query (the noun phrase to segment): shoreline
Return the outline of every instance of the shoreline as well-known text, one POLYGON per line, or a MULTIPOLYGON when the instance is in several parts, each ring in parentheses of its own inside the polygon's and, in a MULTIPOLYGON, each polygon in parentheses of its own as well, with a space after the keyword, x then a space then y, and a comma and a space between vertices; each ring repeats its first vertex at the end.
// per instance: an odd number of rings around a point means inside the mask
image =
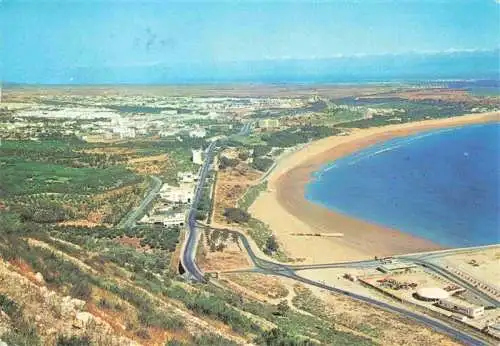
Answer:
POLYGON ((255 217, 268 224, 286 251, 292 257, 305 259, 305 263, 318 263, 357 260, 408 253, 444 249, 445 247, 423 238, 414 236, 408 233, 380 225, 375 224, 336 212, 305 199, 305 186, 312 178, 312 174, 333 161, 375 144, 397 137, 403 137, 434 129, 457 127, 474 124, 500 121, 500 111, 478 114, 466 115, 449 118, 429 120, 364 129, 355 129, 347 136, 333 136, 312 142, 280 162, 270 176, 268 182, 268 191, 261 193, 249 210, 255 217), (304 236, 293 236, 298 233, 344 233, 343 238, 304 236))

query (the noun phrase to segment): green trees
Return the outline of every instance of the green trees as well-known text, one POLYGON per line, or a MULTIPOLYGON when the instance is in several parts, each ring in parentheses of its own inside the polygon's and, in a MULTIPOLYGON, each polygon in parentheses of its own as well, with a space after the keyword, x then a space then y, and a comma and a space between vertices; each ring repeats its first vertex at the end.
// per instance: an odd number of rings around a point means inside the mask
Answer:
POLYGON ((21 208, 20 212, 21 216, 24 221, 32 221, 38 223, 54 223, 67 220, 71 218, 72 216, 70 211, 64 208, 61 204, 54 201, 38 200, 33 203, 22 208, 21 208))
POLYGON ((244 161, 246 161, 249 157, 249 156, 248 152, 244 151, 240 152, 239 152, 238 156, 239 160, 244 161))
POLYGON ((20 219, 18 215, 14 213, 4 211, 0 211, 0 224, 2 228, 2 232, 5 233, 16 233, 21 232, 21 223, 20 219))
POLYGON ((267 155, 271 150, 272 149, 270 146, 266 145, 258 145, 253 147, 253 157, 255 158, 267 155))
POLYGON ((260 158, 254 158, 252 165, 252 167, 260 171, 264 172, 266 171, 272 166, 274 162, 272 159, 268 158, 262 158, 258 157, 260 158))
POLYGON ((185 297, 185 304, 188 309, 206 315, 211 316, 232 327, 232 329, 238 332, 260 332, 262 329, 248 318, 226 303, 224 300, 212 295, 208 295, 203 293, 198 293, 185 297))
POLYGON ((225 169, 229 167, 234 167, 238 165, 239 161, 236 159, 231 159, 224 156, 221 156, 219 162, 219 168, 221 169, 225 169))
POLYGON ((273 147, 278 147, 282 148, 291 147, 297 145, 301 143, 305 143, 311 140, 318 139, 334 135, 340 132, 338 129, 333 129, 329 127, 325 126, 303 126, 299 128, 288 129, 267 134, 262 136, 262 140, 266 141, 268 146, 273 147))
POLYGON ((275 236, 273 235, 272 235, 267 239, 264 251, 266 254, 270 254, 274 253, 278 250, 279 246, 275 236))
POLYGON ((241 209, 237 208, 226 208, 224 212, 224 216, 225 216, 228 222, 233 223, 231 222, 240 223, 244 223, 248 222, 250 218, 250 214, 247 212, 241 209))
POLYGON ((289 312, 290 308, 287 300, 281 300, 276 306, 276 314, 280 316, 284 316, 289 312))
POLYGON ((256 344, 260 345, 273 346, 302 346, 313 345, 316 344, 307 339, 302 339, 298 337, 290 335, 278 328, 273 328, 275 329, 265 331, 258 337, 254 340, 256 344))

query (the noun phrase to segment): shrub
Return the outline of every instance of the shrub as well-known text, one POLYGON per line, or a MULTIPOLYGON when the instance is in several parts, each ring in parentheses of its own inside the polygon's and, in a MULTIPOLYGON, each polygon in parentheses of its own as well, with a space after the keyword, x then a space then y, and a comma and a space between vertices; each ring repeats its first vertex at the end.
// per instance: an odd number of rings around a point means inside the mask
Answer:
POLYGON ((284 316, 289 312, 290 308, 287 300, 281 300, 276 306, 276 314, 280 316, 284 316))
POLYGON ((136 334, 139 337, 146 340, 151 338, 150 334, 149 333, 146 329, 141 329, 137 331, 136 334))
POLYGON ((234 167, 238 165, 239 161, 236 159, 231 159, 224 156, 222 156, 219 161, 219 167, 220 169, 224 169, 228 167, 234 167))
POLYGON ((252 164, 252 167, 260 171, 264 172, 268 170, 273 164, 274 161, 272 159, 268 158, 255 158, 252 164))
POLYGON ((249 156, 248 152, 241 152, 238 154, 238 158, 242 161, 246 161, 249 157, 249 156))
POLYGON ((253 157, 256 158, 258 157, 267 155, 271 150, 272 149, 270 146, 264 145, 258 145, 253 148, 253 157))
POLYGON ((250 218, 250 214, 247 212, 241 209, 237 208, 226 208, 224 212, 224 216, 225 216, 228 222, 244 223, 248 222, 250 218))
POLYGON ((60 335, 57 340, 56 342, 56 346, 89 346, 91 345, 91 341, 89 337, 85 335, 83 336, 75 336, 77 335, 68 336, 60 335))
POLYGON ((75 298, 81 299, 87 301, 90 299, 92 292, 92 288, 87 281, 81 281, 74 284, 73 285, 70 291, 70 295, 75 298))
POLYGON ((264 250, 265 253, 271 254, 277 251, 279 247, 279 245, 274 235, 273 235, 269 237, 266 242, 266 246, 264 250))

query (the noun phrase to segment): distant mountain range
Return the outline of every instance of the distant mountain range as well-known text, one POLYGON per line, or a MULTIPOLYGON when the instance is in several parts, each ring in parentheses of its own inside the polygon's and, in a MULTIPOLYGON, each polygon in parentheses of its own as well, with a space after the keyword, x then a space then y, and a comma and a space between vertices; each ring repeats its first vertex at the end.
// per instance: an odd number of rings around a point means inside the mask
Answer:
MULTIPOLYGON (((434 80, 467 80, 471 79, 500 80, 500 50, 491 51, 469 51, 434 53, 418 53, 352 56, 329 58, 307 59, 273 59, 256 61, 206 62, 181 62, 167 65, 162 63, 131 66, 84 66, 64 68, 53 68, 42 66, 26 72, 21 81, 8 78, 10 68, 5 67, 3 80, 9 82, 35 84, 183 84, 210 83, 339 83, 404 82, 434 80)), ((20 75, 19 70, 15 75, 20 75)))

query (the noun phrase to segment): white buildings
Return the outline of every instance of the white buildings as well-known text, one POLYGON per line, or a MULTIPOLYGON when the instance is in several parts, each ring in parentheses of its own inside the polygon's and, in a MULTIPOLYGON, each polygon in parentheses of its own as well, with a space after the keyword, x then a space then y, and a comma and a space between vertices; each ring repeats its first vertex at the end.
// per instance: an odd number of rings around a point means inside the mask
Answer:
POLYGON ((112 132, 119 135, 121 139, 128 138, 135 138, 136 136, 136 132, 134 128, 124 127, 115 127, 112 132))
POLYGON ((193 163, 200 165, 204 164, 203 163, 203 150, 194 150, 193 148, 192 153, 192 159, 193 163))
POLYGON ((206 130, 203 128, 196 128, 198 129, 191 130, 189 133, 189 137, 194 138, 204 138, 206 135, 206 130))
POLYGON ((138 222, 144 224, 159 224, 167 227, 176 226, 184 226, 186 216, 184 212, 174 212, 176 213, 165 214, 167 215, 157 214, 149 216, 146 215, 138 222))
POLYGON ((181 212, 177 212, 179 213, 175 213, 168 215, 166 215, 163 220, 164 227, 165 226, 183 226, 186 218, 186 215, 181 212))
POLYGON ((178 182, 183 184, 192 183, 196 180, 197 177, 191 172, 178 172, 177 175, 178 182))
POLYGON ((475 305, 468 302, 464 300, 453 297, 450 297, 439 300, 436 305, 450 311, 455 312, 462 314, 471 318, 475 318, 480 316, 484 314, 484 307, 475 305))
POLYGON ((193 189, 193 185, 182 185, 178 187, 171 186, 165 183, 160 190, 160 196, 164 201, 174 203, 191 203, 194 195, 193 189))

